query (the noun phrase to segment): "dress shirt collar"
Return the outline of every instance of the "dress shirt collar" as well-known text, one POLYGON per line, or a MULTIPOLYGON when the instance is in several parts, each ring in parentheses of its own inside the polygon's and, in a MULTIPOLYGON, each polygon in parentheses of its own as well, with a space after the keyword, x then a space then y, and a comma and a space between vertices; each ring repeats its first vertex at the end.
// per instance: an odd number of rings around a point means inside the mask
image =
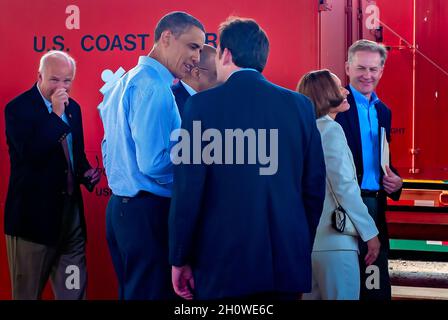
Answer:
POLYGON ((168 69, 162 64, 158 61, 148 56, 140 56, 139 58, 138 65, 145 65, 149 66, 153 68, 158 72, 161 77, 163 82, 164 82, 171 87, 175 78, 174 77, 168 69))
POLYGON ((349 85, 352 92, 354 98, 357 104, 362 104, 366 106, 371 106, 376 104, 379 100, 379 99, 375 92, 372 92, 371 97, 369 102, 366 97, 361 93, 358 91, 350 84, 351 85, 349 85))
POLYGON ((181 80, 181 82, 184 87, 190 95, 191 96, 195 95, 198 92, 190 86, 188 84, 181 80))

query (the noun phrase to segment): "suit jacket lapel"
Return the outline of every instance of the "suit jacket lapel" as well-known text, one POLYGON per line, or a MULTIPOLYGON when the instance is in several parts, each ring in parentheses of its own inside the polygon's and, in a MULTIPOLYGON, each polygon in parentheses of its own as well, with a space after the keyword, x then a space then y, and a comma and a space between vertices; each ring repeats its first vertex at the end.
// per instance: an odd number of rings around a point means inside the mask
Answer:
POLYGON ((348 120, 350 127, 351 134, 350 135, 353 140, 355 146, 357 151, 357 154, 353 156, 359 159, 362 168, 362 151, 361 134, 358 114, 356 102, 349 86, 346 87, 350 91, 350 95, 346 98, 351 107, 347 112, 348 120))
MULTIPOLYGON (((40 117, 47 117, 51 116, 46 105, 37 87, 37 83, 35 83, 31 90, 32 93, 31 98, 31 102, 30 106, 35 113, 40 117)), ((63 148, 61 144, 59 148, 61 153, 64 153, 63 148)))
POLYGON ((181 81, 179 81, 180 86, 182 89, 182 90, 184 97, 188 98, 189 96, 190 98, 190 94, 185 87, 181 81))
POLYGON ((382 111, 382 108, 380 106, 380 101, 379 101, 375 104, 375 108, 377 112, 378 124, 379 128, 384 127, 385 127, 384 114, 382 111))
POLYGON ((67 107, 65 109, 65 114, 67 118, 68 124, 72 129, 73 127, 72 123, 73 121, 73 116, 71 104, 70 102, 67 107))
POLYGON ((32 94, 32 101, 31 105, 35 112, 41 116, 48 116, 49 114, 48 110, 42 97, 39 92, 37 86, 37 82, 32 88, 31 90, 32 94))
MULTIPOLYGON (((379 102, 375 103, 375 108, 377 112, 378 126, 378 156, 380 168, 379 170, 380 174, 380 180, 382 180, 383 172, 381 165, 382 156, 381 158, 382 153, 381 146, 381 127, 384 127, 386 131, 385 127, 384 114, 380 106, 380 102, 378 101, 379 102)), ((388 134, 385 132, 386 136, 388 134)))

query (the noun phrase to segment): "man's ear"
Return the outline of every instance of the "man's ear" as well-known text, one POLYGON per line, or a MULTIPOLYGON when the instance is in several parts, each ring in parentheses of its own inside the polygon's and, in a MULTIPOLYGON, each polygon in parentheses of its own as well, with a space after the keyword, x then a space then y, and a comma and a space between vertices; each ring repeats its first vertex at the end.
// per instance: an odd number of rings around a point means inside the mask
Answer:
POLYGON ((345 71, 347 76, 349 76, 349 63, 347 60, 345 63, 345 71))
POLYGON ((381 66, 380 72, 378 76, 378 79, 381 79, 382 76, 384 71, 384 66, 385 65, 381 66))
POLYGON ((38 72, 38 83, 41 83, 43 79, 42 74, 41 72, 38 72))
POLYGON ((231 52, 226 48, 225 48, 222 54, 223 56, 223 65, 226 65, 233 64, 233 58, 231 52))
POLYGON ((172 40, 173 35, 171 31, 170 30, 167 30, 163 31, 159 40, 163 47, 168 47, 170 44, 172 40))
POLYGON ((200 72, 199 68, 195 67, 191 70, 191 72, 192 76, 196 79, 199 80, 200 78, 200 72))

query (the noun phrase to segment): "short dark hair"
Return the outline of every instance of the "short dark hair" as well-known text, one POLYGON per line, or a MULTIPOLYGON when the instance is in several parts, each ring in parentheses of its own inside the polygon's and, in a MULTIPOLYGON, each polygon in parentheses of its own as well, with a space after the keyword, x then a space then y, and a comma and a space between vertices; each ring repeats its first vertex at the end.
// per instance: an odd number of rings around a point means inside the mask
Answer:
POLYGON ((317 118, 327 115, 332 107, 338 107, 343 102, 344 98, 341 93, 329 70, 323 69, 324 70, 313 71, 306 73, 299 82, 296 91, 310 98, 314 105, 317 118))
POLYGON ((264 70, 267 60, 269 52, 269 41, 265 32, 257 23, 255 20, 251 19, 236 17, 229 17, 226 21, 221 24, 219 28, 220 47, 219 58, 226 48, 231 52, 234 64, 239 67, 244 68, 252 68, 261 72, 264 70))
POLYGON ((167 14, 159 21, 154 32, 155 42, 158 42, 160 38, 162 33, 167 30, 170 30, 176 38, 177 38, 184 33, 193 26, 197 27, 205 33, 205 29, 200 21, 191 15, 187 13, 179 11, 175 11, 167 14))

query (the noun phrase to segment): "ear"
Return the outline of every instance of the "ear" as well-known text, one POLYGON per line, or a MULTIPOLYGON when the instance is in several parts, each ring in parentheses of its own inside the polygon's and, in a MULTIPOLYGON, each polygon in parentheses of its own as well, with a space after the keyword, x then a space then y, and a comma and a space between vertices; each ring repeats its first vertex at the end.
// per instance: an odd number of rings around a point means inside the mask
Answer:
POLYGON ((381 79, 382 76, 384 71, 384 66, 385 66, 384 64, 381 68, 381 70, 379 74, 378 79, 381 79))
POLYGON ((231 53, 226 47, 223 52, 223 65, 226 65, 233 64, 233 58, 231 53))
POLYGON ((347 60, 345 63, 345 71, 347 76, 349 76, 349 63, 347 60))
POLYGON ((163 47, 168 47, 171 41, 171 39, 173 35, 171 31, 170 30, 166 30, 162 32, 159 42, 161 43, 163 47))
POLYGON ((38 72, 38 83, 41 83, 43 79, 42 73, 40 72, 38 72))
POLYGON ((191 72, 191 73, 193 77, 194 78, 198 80, 200 79, 200 72, 199 68, 196 67, 192 69, 191 72))

